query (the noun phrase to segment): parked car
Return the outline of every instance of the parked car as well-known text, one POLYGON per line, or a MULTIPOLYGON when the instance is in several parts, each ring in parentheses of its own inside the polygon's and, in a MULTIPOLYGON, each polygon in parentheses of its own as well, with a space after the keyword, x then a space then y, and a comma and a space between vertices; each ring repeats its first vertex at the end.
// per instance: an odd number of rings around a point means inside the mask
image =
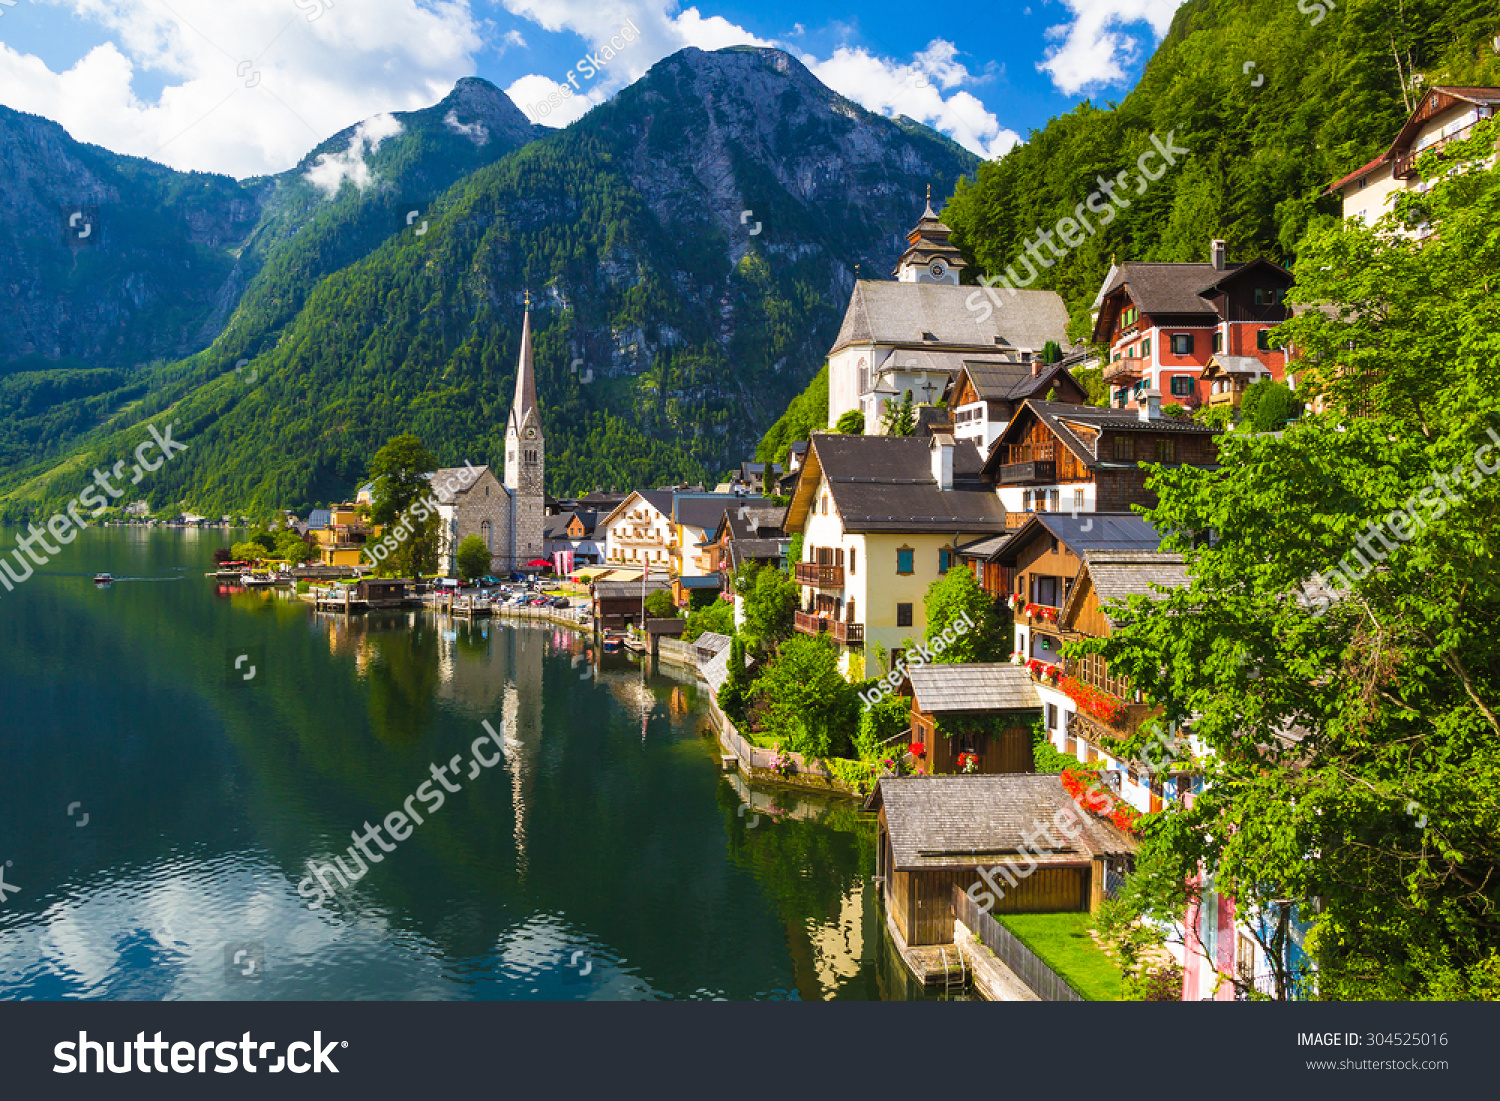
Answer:
POLYGON ((565 609, 571 607, 570 600, 566 597, 560 596, 553 599, 551 606, 555 608, 565 609))

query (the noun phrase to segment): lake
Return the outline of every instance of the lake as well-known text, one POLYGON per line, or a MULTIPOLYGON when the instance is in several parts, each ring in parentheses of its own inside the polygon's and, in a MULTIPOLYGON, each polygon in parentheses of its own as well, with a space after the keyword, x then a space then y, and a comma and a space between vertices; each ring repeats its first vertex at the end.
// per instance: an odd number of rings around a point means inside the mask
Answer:
POLYGON ((0 802, 0 997, 31 999, 863 999, 914 996, 885 938, 873 872, 874 821, 851 803, 750 788, 724 773, 704 714, 704 687, 690 671, 643 672, 635 656, 608 656, 597 669, 580 656, 582 635, 498 619, 467 626, 420 611, 345 617, 316 611, 285 593, 233 592, 204 577, 223 532, 110 527, 88 531, 13 592, 0 591, 0 772, 7 794, 0 802), (102 570, 120 579, 106 589, 90 582, 102 570))

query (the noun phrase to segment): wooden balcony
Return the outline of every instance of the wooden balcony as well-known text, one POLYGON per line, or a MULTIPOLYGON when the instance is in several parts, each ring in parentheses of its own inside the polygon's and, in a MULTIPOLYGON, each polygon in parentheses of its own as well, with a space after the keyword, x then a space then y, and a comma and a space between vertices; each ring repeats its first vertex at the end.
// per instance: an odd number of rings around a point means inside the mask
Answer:
POLYGON ((830 620, 814 613, 809 613, 801 611, 794 612, 795 628, 798 632, 816 636, 827 632, 830 620))
POLYGON ((1118 360, 1105 365, 1103 369, 1103 382, 1114 385, 1120 385, 1137 381, 1144 377, 1144 359, 1131 356, 1125 356, 1118 360))
POLYGON ((851 623, 837 620, 832 622, 832 634, 835 641, 848 646, 863 645, 865 634, 864 623, 851 623))
POLYGON ((998 482, 1002 485, 1050 484, 1056 482, 1056 463, 1052 461, 1033 461, 1005 464, 1000 467, 998 473, 998 482))
POLYGON ((840 589, 844 587, 845 578, 843 566, 826 565, 799 562, 795 564, 794 575, 797 584, 821 588, 840 589))

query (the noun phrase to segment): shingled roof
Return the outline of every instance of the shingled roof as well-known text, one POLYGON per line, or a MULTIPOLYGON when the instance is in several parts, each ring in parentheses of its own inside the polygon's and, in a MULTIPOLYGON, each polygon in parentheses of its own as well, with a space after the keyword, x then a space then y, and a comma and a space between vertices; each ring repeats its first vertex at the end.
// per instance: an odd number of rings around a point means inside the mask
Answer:
MULTIPOLYGON (((1003 446, 1025 435, 1028 410, 1051 431, 1062 444, 1088 468, 1120 464, 1110 458, 1097 456, 1094 442, 1102 432, 1143 432, 1185 435, 1219 435, 1220 430, 1187 418, 1165 417, 1143 420, 1118 409, 1027 399, 992 446, 984 465, 985 473, 994 478, 1006 454, 1003 446), (1080 432, 1074 426, 1088 430, 1080 432)), ((1124 465, 1136 465, 1135 460, 1130 460, 1124 465)))
POLYGON ((490 470, 489 465, 476 467, 440 468, 431 474, 430 479, 433 495, 439 503, 445 505, 454 503, 458 496, 464 495, 477 485, 484 473, 490 470))
POLYGON ((1189 583, 1184 557, 1180 554, 1156 551, 1122 550, 1084 551, 1079 582, 1073 586, 1059 618, 1066 625, 1091 588, 1096 594, 1102 612, 1113 627, 1117 620, 1110 612, 1111 603, 1122 603, 1131 596, 1161 596, 1160 589, 1185 588, 1189 583))
POLYGON ((1136 841, 1119 828, 1080 809, 1065 790, 1057 774, 1002 774, 954 777, 882 778, 871 805, 884 808, 895 871, 972 867, 1021 856, 1029 842, 1041 850, 1041 855, 1022 858, 1043 865, 1083 865, 1096 857, 1135 853, 1136 841), (1066 831, 1078 835, 1069 838, 1056 823, 1077 823, 1066 831))
POLYGON ((1056 291, 1027 289, 1017 291, 1014 299, 1006 292, 1000 308, 972 309, 966 304, 972 294, 984 305, 984 290, 971 286, 867 280, 858 280, 830 354, 849 344, 865 343, 914 346, 945 346, 978 350, 999 347, 1039 350, 1050 340, 1067 347, 1068 309, 1056 291))
MULTIPOLYGON (((846 532, 929 532, 977 534, 1005 532, 1005 509, 992 487, 980 480, 981 458, 972 440, 954 443, 952 489, 941 489, 932 473, 933 438, 849 435, 816 433, 807 464, 828 482, 837 511, 846 532)), ((787 520, 788 525, 800 525, 810 504, 816 477, 800 478, 787 520)))
POLYGON ((907 675, 920 710, 932 713, 1034 711, 1040 710, 1042 702, 1030 675, 1024 667, 1008 663, 963 663, 959 664, 931 664, 909 667, 907 675))

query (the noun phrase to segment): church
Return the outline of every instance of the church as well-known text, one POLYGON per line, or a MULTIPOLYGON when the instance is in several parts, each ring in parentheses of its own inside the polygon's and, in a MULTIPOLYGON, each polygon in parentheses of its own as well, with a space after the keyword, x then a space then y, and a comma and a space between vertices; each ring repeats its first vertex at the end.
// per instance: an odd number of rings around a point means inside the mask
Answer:
POLYGON ((491 573, 503 576, 545 556, 544 526, 545 520, 544 439, 535 381, 528 296, 522 332, 514 402, 507 421, 503 483, 489 466, 440 469, 430 476, 439 516, 439 573, 456 576, 456 549, 468 535, 479 535, 491 552, 491 573))
POLYGON ((916 405, 934 405, 963 368, 1000 368, 1019 377, 1032 374, 1030 365, 1050 341, 1067 349, 1068 312, 1062 297, 1050 290, 1025 289, 991 304, 982 288, 960 285, 960 272, 967 264, 930 202, 930 188, 927 205, 893 271, 894 281, 857 279, 839 332, 829 353, 829 429, 833 428, 842 414, 855 409, 863 414, 866 434, 879 434, 886 407, 909 396, 916 405))

